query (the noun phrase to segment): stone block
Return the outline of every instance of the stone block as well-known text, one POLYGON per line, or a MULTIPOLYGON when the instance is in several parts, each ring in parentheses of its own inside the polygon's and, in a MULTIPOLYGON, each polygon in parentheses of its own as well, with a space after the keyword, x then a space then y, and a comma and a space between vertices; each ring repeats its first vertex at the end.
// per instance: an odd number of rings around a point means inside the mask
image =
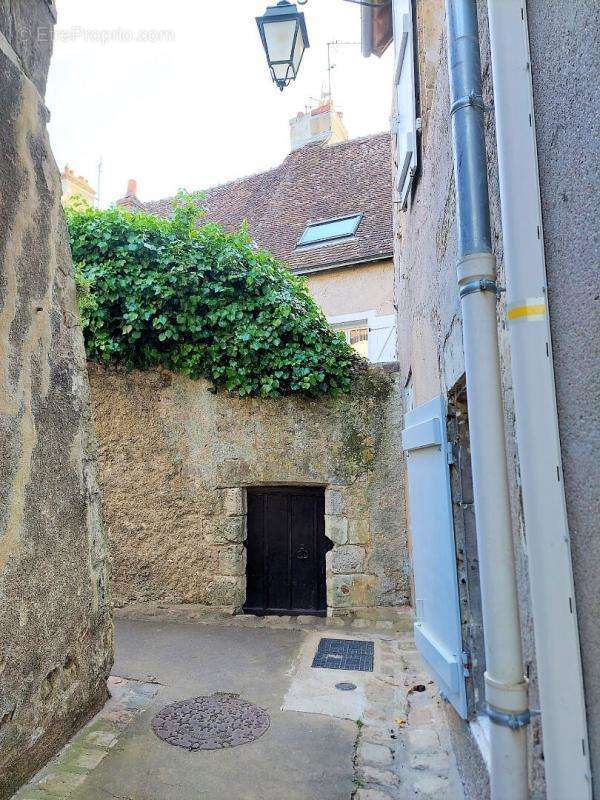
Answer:
POLYGON ((353 574, 341 575, 333 574, 328 581, 328 605, 333 608, 341 608, 361 607, 373 605, 375 601, 374 594, 375 576, 353 574))
POLYGON ((85 737, 83 741, 84 745, 88 744, 95 748, 103 748, 108 750, 110 748, 115 744, 118 738, 118 731, 115 727, 114 730, 93 730, 88 734, 85 737))
POLYGON ((246 566, 246 548, 241 544, 233 544, 221 548, 219 551, 219 574, 229 576, 239 576, 245 574, 246 566))
POLYGON ((89 771, 95 769, 101 762, 106 755, 106 751, 102 750, 93 750, 84 750, 80 751, 74 762, 74 766, 78 769, 89 771))
POLYGON ((348 542, 351 544, 370 544, 370 531, 369 522, 367 519, 359 518, 357 519, 349 519, 348 526, 348 542))
POLYGON ((76 773, 61 769, 59 765, 56 770, 39 781, 38 785, 40 789, 52 795, 60 797, 67 796, 73 792, 83 783, 87 776, 85 773, 76 773))
POLYGON ((304 626, 313 627, 317 625, 320 621, 318 617, 310 615, 298 615, 295 619, 298 624, 304 626))
POLYGON ((342 617, 328 617, 324 622, 327 627, 342 628, 346 627, 346 620, 342 617))
POLYGON ((356 800, 393 800, 392 796, 386 792, 379 789, 368 789, 360 788, 354 796, 356 800))
POLYGON ((433 775, 424 775, 424 776, 414 781, 414 787, 420 795, 429 796, 435 798, 439 798, 445 796, 449 786, 449 782, 447 778, 445 778, 433 775))
POLYGON ((332 571, 337 574, 360 573, 365 571, 366 552, 364 548, 356 545, 336 546, 332 551, 332 571))
POLYGON ((381 765, 390 765, 393 760, 393 754, 389 747, 379 744, 368 742, 363 742, 358 749, 358 757, 361 764, 367 763, 381 765))
MULTIPOLYGON (((448 771, 449 763, 448 757, 445 752, 423 754, 417 753, 412 755, 409 762, 410 767, 414 769, 433 772, 443 776, 448 771)), ((412 723, 412 713, 411 715, 411 725, 412 723)))
POLYGON ((329 515, 338 516, 343 515, 345 510, 344 493, 338 489, 327 489, 325 492, 325 514, 329 515))
POLYGON ((406 732, 409 750, 414 753, 425 753, 440 747, 440 742, 437 733, 433 730, 424 728, 422 729, 417 728, 415 729, 410 729, 406 732))
POLYGON ((217 576, 211 582, 209 588, 209 594, 214 605, 241 607, 245 600, 245 578, 236 576, 217 576))
POLYGON ((389 787, 396 787, 400 785, 400 779, 393 771, 366 766, 360 770, 361 779, 366 783, 389 787))
POLYGON ((325 514, 325 534, 327 538, 335 544, 342 545, 347 543, 348 539, 348 521, 347 517, 325 514))
POLYGON ((234 516, 230 517, 220 517, 215 519, 207 530, 205 537, 207 543, 217 545, 225 545, 231 543, 241 543, 245 541, 247 533, 247 518, 244 516, 234 516))
POLYGON ((15 796, 18 800, 56 800, 56 796, 40 790, 34 789, 28 789, 26 788, 19 793, 19 794, 15 796))
POLYGON ((224 514, 231 517, 236 516, 242 516, 247 513, 246 498, 246 493, 245 489, 239 488, 230 488, 225 490, 224 491, 224 514))

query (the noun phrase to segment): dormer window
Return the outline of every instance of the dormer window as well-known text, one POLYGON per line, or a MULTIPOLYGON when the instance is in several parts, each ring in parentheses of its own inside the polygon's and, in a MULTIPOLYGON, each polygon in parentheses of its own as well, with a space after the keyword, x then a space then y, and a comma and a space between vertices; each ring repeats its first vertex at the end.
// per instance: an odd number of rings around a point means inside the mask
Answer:
POLYGON ((363 214, 356 214, 350 216, 340 217, 308 224, 297 243, 297 247, 302 247, 315 244, 321 244, 336 241, 354 236, 359 226, 362 219, 363 214))

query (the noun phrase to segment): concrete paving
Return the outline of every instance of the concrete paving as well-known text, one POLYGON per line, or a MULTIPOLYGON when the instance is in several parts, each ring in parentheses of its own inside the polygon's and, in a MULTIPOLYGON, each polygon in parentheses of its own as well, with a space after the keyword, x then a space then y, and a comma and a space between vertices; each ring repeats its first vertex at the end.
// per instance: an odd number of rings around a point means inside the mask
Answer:
POLYGON ((303 639, 301 631, 233 628, 167 622, 118 622, 117 627, 117 657, 113 674, 146 682, 158 681, 159 691, 149 706, 128 728, 107 756, 70 796, 71 800, 268 800, 347 800, 353 791, 353 757, 357 728, 355 723, 331 718, 280 711, 290 680, 288 673, 303 639), (150 721, 158 709, 176 700, 220 692, 235 693, 269 711, 271 718, 270 730, 257 741, 229 750, 188 752, 160 741, 151 730, 150 721))
POLYGON ((378 621, 295 618, 230 617, 217 620, 198 609, 155 608, 116 620, 117 659, 109 686, 112 698, 102 711, 16 796, 15 800, 407 800, 464 800, 438 691, 426 672, 402 621, 378 621), (234 693, 268 711, 271 726, 258 740, 232 749, 190 752, 163 742, 152 733, 151 720, 159 710, 173 701, 217 692, 234 693), (372 673, 311 668, 312 658, 321 637, 368 639, 374 642, 374 669, 372 673), (339 692, 334 685, 346 679, 357 685, 354 692, 339 692))

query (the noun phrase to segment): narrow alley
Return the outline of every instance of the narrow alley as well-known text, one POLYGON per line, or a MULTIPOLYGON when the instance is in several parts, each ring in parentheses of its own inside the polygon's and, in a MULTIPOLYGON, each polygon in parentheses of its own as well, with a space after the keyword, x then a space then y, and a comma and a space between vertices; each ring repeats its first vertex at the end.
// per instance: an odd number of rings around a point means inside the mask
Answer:
POLYGON ((364 621, 320 620, 314 617, 292 618, 224 617, 175 608, 129 609, 116 620, 116 660, 109 683, 112 699, 57 757, 15 796, 15 800, 240 800, 402 800, 443 797, 449 800, 463 799, 436 688, 426 675, 413 645, 409 617, 370 625, 364 621), (192 751, 163 742, 153 731, 151 721, 162 708, 179 700, 222 693, 238 696, 266 711, 271 725, 257 740, 235 747, 192 751), (325 637, 374 642, 374 672, 310 667, 318 642, 325 637), (336 684, 356 686, 352 691, 335 689, 336 684))

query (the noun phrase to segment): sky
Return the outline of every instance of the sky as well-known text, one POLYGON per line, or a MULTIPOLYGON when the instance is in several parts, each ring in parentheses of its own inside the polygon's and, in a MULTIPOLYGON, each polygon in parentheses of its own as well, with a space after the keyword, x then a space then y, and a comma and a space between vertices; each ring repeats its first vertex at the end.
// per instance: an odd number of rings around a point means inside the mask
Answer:
MULTIPOLYGON (((327 41, 359 42, 360 34, 360 6, 341 0, 311 0, 299 9, 305 13, 310 43, 297 80, 281 93, 271 81, 254 17, 265 12, 266 0, 68 0, 58 0, 58 19, 46 101, 51 113, 50 134, 58 167, 68 165, 97 188, 98 162, 103 162, 99 204, 106 207, 125 194, 128 179, 137 179, 139 199, 146 201, 173 195, 178 189, 199 190, 276 166, 289 151, 289 120, 308 105, 315 105, 327 85, 327 41)), ((332 47, 332 85, 335 105, 342 111, 351 138, 389 129, 393 54, 388 50, 381 59, 362 57, 358 43, 332 47)))

